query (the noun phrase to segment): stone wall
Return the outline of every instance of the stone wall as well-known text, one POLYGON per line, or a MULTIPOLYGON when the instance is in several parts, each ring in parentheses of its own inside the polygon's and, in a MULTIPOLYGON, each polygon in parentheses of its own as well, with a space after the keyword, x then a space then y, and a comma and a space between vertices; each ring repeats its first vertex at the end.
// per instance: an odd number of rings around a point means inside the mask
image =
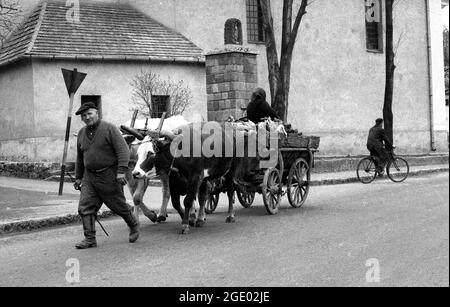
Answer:
POLYGON ((60 169, 60 163, 47 163, 25 162, 14 162, 0 161, 0 176, 21 178, 34 179, 45 179, 51 176, 53 171, 54 172, 60 169))
POLYGON ((243 116, 244 112, 240 108, 246 108, 252 93, 257 86, 257 55, 242 48, 235 48, 237 47, 209 53, 206 57, 207 98, 208 104, 208 120, 221 122, 227 120, 230 115, 237 119, 243 116))

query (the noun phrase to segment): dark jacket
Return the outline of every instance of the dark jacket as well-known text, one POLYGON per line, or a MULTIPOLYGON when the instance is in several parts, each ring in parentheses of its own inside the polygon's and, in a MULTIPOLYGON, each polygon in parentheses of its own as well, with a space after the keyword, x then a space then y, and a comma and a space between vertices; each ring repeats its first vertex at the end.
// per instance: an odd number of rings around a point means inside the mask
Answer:
POLYGON ((265 118, 269 118, 273 119, 278 118, 278 114, 274 111, 266 100, 266 94, 264 90, 259 87, 253 94, 250 102, 247 107, 247 118, 256 124, 260 122, 265 118))
POLYGON ((367 147, 378 146, 383 146, 383 142, 385 143, 388 148, 392 148, 393 145, 387 136, 385 131, 380 125, 376 125, 370 129, 368 138, 367 143, 367 147))

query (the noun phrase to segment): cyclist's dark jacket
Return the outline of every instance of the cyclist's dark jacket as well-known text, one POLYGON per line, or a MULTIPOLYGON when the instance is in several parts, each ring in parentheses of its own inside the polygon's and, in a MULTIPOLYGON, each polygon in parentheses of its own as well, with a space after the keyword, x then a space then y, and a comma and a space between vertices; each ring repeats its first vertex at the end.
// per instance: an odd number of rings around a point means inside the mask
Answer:
POLYGON ((370 129, 367 144, 368 147, 374 147, 383 146, 383 140, 384 142, 388 148, 392 148, 392 144, 386 134, 385 130, 380 126, 376 125, 370 129))
POLYGON ((278 118, 277 114, 271 107, 266 100, 266 94, 264 90, 259 87, 253 94, 250 102, 247 107, 247 118, 256 124, 260 122, 265 118, 269 118, 273 119, 278 118))
POLYGON ((376 125, 370 129, 367 143, 367 147, 371 154, 371 155, 379 158, 379 163, 377 163, 377 167, 382 171, 384 166, 388 159, 388 152, 385 148, 383 141, 388 148, 392 148, 392 144, 388 138, 386 134, 384 129, 380 125, 376 125))

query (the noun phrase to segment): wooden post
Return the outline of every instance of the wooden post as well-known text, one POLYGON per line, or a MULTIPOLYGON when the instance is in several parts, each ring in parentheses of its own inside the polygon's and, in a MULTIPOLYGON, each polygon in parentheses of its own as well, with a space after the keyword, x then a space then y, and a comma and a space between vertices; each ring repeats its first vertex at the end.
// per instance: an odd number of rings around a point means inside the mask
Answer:
POLYGON ((59 191, 58 195, 61 196, 63 192, 63 188, 66 170, 66 162, 69 143, 70 130, 71 126, 73 107, 75 93, 71 93, 70 96, 69 111, 67 119, 66 131, 64 149, 61 167, 60 183, 59 187, 59 191))
POLYGON ((138 114, 139 111, 138 110, 134 110, 131 122, 131 128, 134 128, 135 126, 136 121, 138 114))
POLYGON ((63 192, 63 188, 66 170, 66 165, 67 155, 69 144, 70 130, 71 126, 74 98, 75 94, 85 78, 88 75, 84 73, 79 73, 76 68, 73 71, 62 69, 63 76, 68 93, 70 98, 69 107, 69 111, 67 119, 66 131, 65 138, 65 142, 63 156, 61 167, 60 183, 59 187, 59 191, 58 195, 61 196, 63 192))
POLYGON ((158 132, 161 132, 165 118, 167 114, 168 113, 164 112, 161 117, 161 120, 157 129, 158 132))

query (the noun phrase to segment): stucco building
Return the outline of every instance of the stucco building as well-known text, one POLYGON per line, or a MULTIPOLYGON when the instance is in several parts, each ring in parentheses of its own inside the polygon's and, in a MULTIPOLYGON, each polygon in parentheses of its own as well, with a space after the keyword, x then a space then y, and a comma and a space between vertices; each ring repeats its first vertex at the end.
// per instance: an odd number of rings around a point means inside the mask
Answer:
MULTIPOLYGON (((69 19, 77 15, 67 16, 68 9, 63 1, 46 1, 40 3, 25 19, 24 23, 6 42, 0 53, 0 154, 4 159, 15 160, 36 160, 59 161, 62 153, 69 99, 60 68, 71 69, 75 68, 88 75, 75 96, 74 108, 78 108, 82 102, 91 101, 101 104, 102 117, 117 125, 123 124, 131 119, 133 107, 132 100, 133 88, 131 84, 136 74, 149 71, 160 75, 163 80, 169 77, 175 82, 182 80, 191 90, 193 103, 185 114, 188 118, 195 114, 206 114, 204 59, 201 49, 180 34, 165 27, 127 4, 102 2, 82 3, 79 14, 79 21, 69 19)), ((71 132, 76 133, 82 125, 80 118, 74 118, 71 132)), ((75 137, 72 137, 69 159, 73 160, 75 137)))
MULTIPOLYGON (((305 133, 321 136, 321 155, 353 155, 366 153, 365 144, 368 130, 376 118, 382 116, 385 78, 384 30, 384 0, 336 0, 332 1, 314 1, 308 8, 300 29, 293 59, 288 120, 292 125, 305 133)), ((117 61, 105 60, 87 61, 68 59, 27 57, 27 59, 9 64, 0 61, 0 86, 2 115, 2 128, 0 132, 0 151, 4 157, 46 159, 60 154, 66 115, 66 94, 59 70, 62 66, 69 68, 75 67, 89 74, 78 95, 102 95, 102 104, 109 103, 104 115, 106 119, 119 123, 130 118, 129 103, 130 94, 129 81, 133 74, 149 61, 117 61), (19 147, 23 155, 10 154, 19 147), (22 118, 26 119, 22 130, 22 118), (33 109, 34 119, 30 119, 33 109)), ((433 150, 448 151, 448 120, 446 116, 442 45, 441 0, 400 1, 395 7, 395 40, 400 42, 397 47, 394 98, 394 140, 400 153, 426 153, 433 150)), ((257 84, 269 91, 261 13, 257 0, 230 0, 226 1, 208 0, 115 0, 110 6, 128 5, 150 19, 154 20, 199 48, 195 55, 183 56, 184 60, 169 64, 165 61, 151 60, 152 67, 162 73, 176 74, 191 85, 195 93, 195 105, 186 118, 196 116, 208 118, 208 105, 206 90, 206 68, 202 55, 224 47, 224 24, 233 17, 242 21, 244 47, 256 52, 257 84)), ((281 32, 282 0, 271 0, 276 32, 281 32)), ((93 14, 92 10, 83 12, 87 2, 81 1, 81 23, 93 14)), ((129 18, 127 24, 133 24, 136 18, 129 18)), ((105 55, 104 50, 95 54, 100 57, 105 55)), ((85 46, 90 53, 93 46, 85 46)))
MULTIPOLYGON (((384 30, 385 26, 384 0, 336 0, 332 1, 314 1, 308 8, 299 32, 293 58, 288 116, 289 121, 302 132, 322 136, 321 153, 325 155, 352 155, 365 153, 367 132, 377 117, 382 117, 385 80, 384 30), (378 3, 379 22, 375 24, 367 23, 366 15, 368 7, 378 3)), ((397 51, 393 107, 394 117, 394 138, 399 152, 422 153, 434 150, 448 152, 448 120, 446 116, 444 75, 443 69, 441 4, 448 5, 448 1, 434 0, 398 1, 395 7, 394 18, 394 28, 397 51)), ((243 23, 244 45, 258 52, 258 84, 269 92, 267 65, 263 40, 260 8, 257 0, 234 0, 226 1, 204 0, 191 0, 188 6, 184 0, 161 1, 129 0, 130 4, 147 14, 157 11, 155 18, 167 26, 180 32, 206 52, 223 47, 223 26, 228 18, 239 18, 243 23)), ((282 28, 281 20, 283 0, 271 0, 275 29, 279 35, 282 28)))

